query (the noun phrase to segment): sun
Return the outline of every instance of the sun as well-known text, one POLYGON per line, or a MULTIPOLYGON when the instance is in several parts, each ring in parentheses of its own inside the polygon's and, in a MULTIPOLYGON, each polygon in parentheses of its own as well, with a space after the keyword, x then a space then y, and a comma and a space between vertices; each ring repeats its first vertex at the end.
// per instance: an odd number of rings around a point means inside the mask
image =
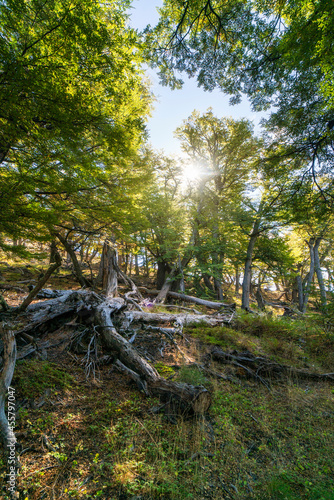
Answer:
POLYGON ((184 182, 190 182, 195 181, 199 179, 203 176, 203 170, 200 165, 192 163, 183 164, 182 175, 184 182))

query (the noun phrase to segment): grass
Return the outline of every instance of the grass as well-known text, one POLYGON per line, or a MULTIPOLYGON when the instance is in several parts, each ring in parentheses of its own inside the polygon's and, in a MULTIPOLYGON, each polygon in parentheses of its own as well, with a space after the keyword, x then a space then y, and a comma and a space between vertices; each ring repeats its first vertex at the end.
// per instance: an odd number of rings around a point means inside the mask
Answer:
POLYGON ((42 498, 42 492, 48 493, 44 498, 52 498, 48 484, 54 484, 55 498, 108 498, 179 499, 222 498, 222 491, 226 492, 226 498, 245 499, 285 499, 330 500, 334 486, 332 454, 334 437, 333 414, 333 391, 325 383, 300 386, 288 381, 286 385, 276 386, 270 394, 265 388, 251 382, 232 386, 225 382, 213 382, 214 402, 208 417, 191 420, 178 419, 173 426, 164 415, 153 415, 147 411, 158 403, 154 400, 147 400, 130 388, 117 395, 114 390, 89 386, 62 390, 60 407, 53 407, 52 411, 40 410, 29 410, 29 418, 24 414, 19 421, 19 430, 27 435, 27 441, 37 447, 39 455, 26 453, 22 457, 22 469, 19 480, 24 498, 31 500, 42 498), (42 450, 40 443, 44 433, 52 440, 55 451, 42 450))
POLYGON ((301 321, 262 315, 261 316, 239 313, 232 327, 209 327, 205 325, 198 325, 187 327, 187 332, 205 344, 218 345, 226 349, 248 350, 256 354, 265 354, 282 363, 288 363, 300 368, 311 367, 320 370, 330 370, 334 364, 334 334, 325 328, 323 317, 315 315, 310 315, 301 321))
MULTIPOLYGON (((207 416, 196 419, 172 419, 167 415, 152 412, 160 403, 141 394, 135 385, 118 373, 110 371, 110 366, 101 366, 100 381, 86 381, 84 367, 64 352, 52 361, 26 360, 17 364, 13 383, 18 405, 24 402, 26 407, 18 411, 17 426, 21 468, 17 482, 21 498, 30 500, 69 499, 144 500, 154 499, 271 500, 334 500, 334 472, 332 451, 334 447, 334 388, 329 382, 285 380, 272 382, 271 391, 254 381, 241 378, 238 383, 207 378, 195 367, 183 366, 177 371, 172 366, 176 361, 167 356, 155 363, 156 370, 164 377, 210 388, 214 401, 207 416), (33 404, 45 398, 45 404, 39 408, 33 404), (45 435, 52 446, 46 447, 45 435)), ((184 333, 192 342, 180 346, 191 357, 197 359, 214 344, 228 350, 248 350, 253 353, 269 356, 282 363, 322 372, 329 371, 333 365, 334 339, 331 327, 318 315, 309 315, 303 320, 239 314, 232 328, 201 325, 186 329, 184 333)), ((4 456, 0 455, 0 476, 5 485, 7 466, 4 456)), ((4 488, 0 492, 0 498, 10 500, 4 488)), ((217 365, 214 369, 223 372, 225 368, 217 365)))

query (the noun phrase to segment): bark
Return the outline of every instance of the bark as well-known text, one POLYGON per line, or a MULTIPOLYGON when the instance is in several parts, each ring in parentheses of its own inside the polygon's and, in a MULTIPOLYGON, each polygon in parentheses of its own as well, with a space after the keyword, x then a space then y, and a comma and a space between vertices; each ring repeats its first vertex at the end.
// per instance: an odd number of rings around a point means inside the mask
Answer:
POLYGON ((218 317, 209 315, 183 314, 154 313, 151 313, 136 311, 125 311, 124 314, 123 328, 128 329, 133 322, 154 323, 175 323, 181 327, 193 324, 199 324, 204 323, 211 326, 226 324, 230 324, 230 314, 224 315, 219 315, 218 317))
POLYGON ((248 244, 246 258, 245 262, 244 275, 242 287, 242 303, 241 307, 246 310, 249 310, 249 303, 251 288, 251 270, 253 254, 254 249, 256 241, 259 235, 259 231, 260 221, 261 220, 257 219, 254 224, 252 233, 248 244))
POLYGON ((110 242, 106 240, 103 247, 102 258, 103 265, 102 270, 102 287, 107 297, 112 298, 117 296, 117 291, 118 283, 117 274, 118 276, 117 252, 116 248, 110 242))
POLYGON ((157 304, 160 303, 164 303, 168 294, 170 291, 172 285, 173 279, 176 273, 176 266, 174 266, 163 285, 155 301, 157 304))
POLYGON ((240 274, 238 266, 236 266, 235 271, 235 293, 237 297, 239 296, 240 282, 240 274))
POLYGON ((58 250, 57 249, 56 241, 54 240, 53 239, 50 245, 50 256, 49 263, 52 264, 56 262, 56 254, 58 250))
POLYGON ((149 266, 148 253, 147 248, 145 248, 145 276, 149 277, 149 266))
POLYGON ((303 309, 303 287, 302 278, 300 274, 296 277, 296 281, 298 292, 298 308, 301 313, 303 309))
POLYGON ((314 264, 315 270, 317 277, 318 282, 320 291, 321 302, 321 306, 324 307, 328 304, 327 303, 326 291, 323 277, 321 267, 319 256, 319 246, 322 238, 318 237, 316 240, 314 247, 314 264))
POLYGON ((8 389, 10 386, 14 372, 16 360, 16 344, 15 335, 4 325, 0 325, 0 331, 4 349, 3 356, 3 367, 0 376, 0 425, 1 435, 5 450, 8 451, 8 445, 15 445, 16 439, 13 431, 9 424, 6 416, 5 407, 6 398, 8 389))
POLYGON ((310 253, 310 268, 307 276, 307 280, 305 286, 305 290, 303 294, 303 299, 301 312, 304 313, 306 312, 307 306, 308 301, 311 289, 312 282, 314 274, 315 267, 314 256, 314 248, 315 242, 314 238, 311 238, 307 243, 310 253))
POLYGON ((262 295, 261 288, 260 284, 258 284, 256 291, 255 297, 259 308, 261 310, 265 310, 265 302, 262 295))
POLYGON ((71 259, 73 266, 75 275, 79 282, 82 287, 90 287, 91 283, 83 276, 82 272, 81 267, 78 261, 74 250, 72 246, 66 238, 64 237, 59 233, 55 233, 55 234, 64 247, 71 259))
POLYGON ((139 273, 139 268, 138 255, 136 252, 135 257, 135 272, 136 276, 139 276, 140 272, 139 273))
POLYGON ((171 288, 173 292, 179 292, 184 293, 185 291, 185 285, 184 276, 181 259, 179 254, 178 259, 178 263, 176 272, 177 274, 177 278, 173 280, 173 282, 171 288))
MULTIPOLYGON (((175 298, 187 302, 195 303, 199 305, 202 305, 206 307, 218 310, 222 308, 235 308, 235 303, 228 304, 221 302, 216 302, 210 301, 187 295, 180 293, 169 291, 167 290, 166 294, 172 298, 175 298)), ((159 295, 162 291, 143 289, 148 293, 152 295, 159 295)))
POLYGON ((166 274, 170 272, 171 270, 169 264, 162 260, 158 260, 157 265, 158 265, 157 272, 157 277, 156 281, 158 290, 162 289, 166 279, 166 274))

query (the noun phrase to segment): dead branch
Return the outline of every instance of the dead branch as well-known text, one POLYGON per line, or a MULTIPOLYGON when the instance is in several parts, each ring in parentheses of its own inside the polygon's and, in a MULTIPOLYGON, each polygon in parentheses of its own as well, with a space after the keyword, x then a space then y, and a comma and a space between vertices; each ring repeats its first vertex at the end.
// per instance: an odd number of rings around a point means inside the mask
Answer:
POLYGON ((33 289, 24 300, 21 305, 17 308, 16 312, 19 313, 25 311, 37 294, 43 287, 55 270, 59 268, 61 265, 62 260, 59 253, 57 251, 55 254, 55 264, 50 265, 48 269, 42 278, 38 281, 36 285, 33 289))

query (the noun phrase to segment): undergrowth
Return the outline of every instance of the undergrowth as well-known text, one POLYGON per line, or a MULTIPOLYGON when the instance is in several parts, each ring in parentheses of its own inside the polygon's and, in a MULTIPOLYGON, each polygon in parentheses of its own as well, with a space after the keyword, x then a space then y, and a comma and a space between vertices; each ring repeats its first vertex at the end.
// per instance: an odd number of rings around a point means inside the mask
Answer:
MULTIPOLYGON (((161 402, 143 396, 132 382, 126 382, 123 376, 110 371, 110 367, 101 368, 101 382, 85 381, 84 368, 73 363, 70 357, 66 368, 63 359, 61 364, 27 360, 18 364, 14 381, 18 401, 27 398, 32 402, 51 388, 51 395, 40 409, 32 405, 18 412, 17 429, 19 435, 21 468, 18 479, 20 498, 31 500, 62 498, 121 500, 133 499, 292 500, 334 500, 334 475, 332 451, 334 447, 334 391, 329 382, 285 380, 273 382, 270 390, 252 380, 229 381, 210 379, 195 367, 183 366, 178 371, 165 360, 156 362, 155 367, 165 378, 209 387, 213 395, 213 402, 208 415, 194 419, 156 412, 161 402), (45 446, 46 437, 51 446, 45 446)), ((186 329, 185 335, 190 339, 195 336, 199 355, 211 344, 217 344, 227 350, 247 350, 272 357, 288 364, 323 370, 333 361, 333 334, 325 329, 319 318, 309 317, 302 321, 239 314, 232 328, 198 326, 186 329)), ((5 480, 6 464, 2 456, 1 475, 5 480)), ((9 498, 2 489, 3 499, 9 498)))

